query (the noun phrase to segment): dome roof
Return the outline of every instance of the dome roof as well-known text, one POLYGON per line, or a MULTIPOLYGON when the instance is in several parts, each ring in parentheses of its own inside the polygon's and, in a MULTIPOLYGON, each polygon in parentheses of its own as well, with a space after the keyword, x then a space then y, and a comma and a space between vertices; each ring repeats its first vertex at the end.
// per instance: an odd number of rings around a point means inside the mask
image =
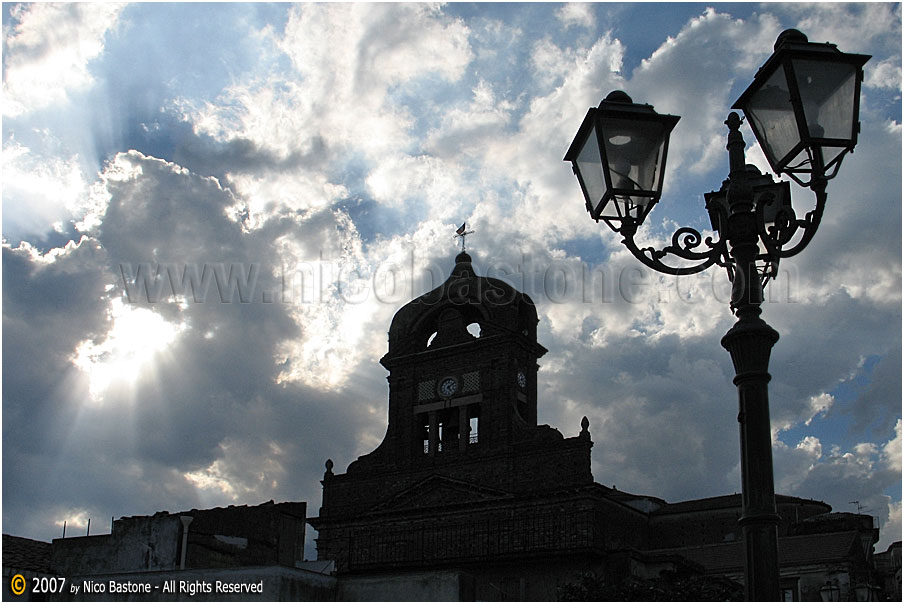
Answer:
POLYGON ((536 342, 537 311, 530 297, 500 279, 480 276, 475 273, 470 255, 462 251, 455 258, 455 265, 448 279, 438 287, 404 305, 394 316, 389 331, 389 351, 384 360, 460 342, 470 337, 463 327, 473 323, 480 324, 481 337, 498 334, 516 334, 536 342), (428 344, 432 334, 437 334, 436 339, 428 344))

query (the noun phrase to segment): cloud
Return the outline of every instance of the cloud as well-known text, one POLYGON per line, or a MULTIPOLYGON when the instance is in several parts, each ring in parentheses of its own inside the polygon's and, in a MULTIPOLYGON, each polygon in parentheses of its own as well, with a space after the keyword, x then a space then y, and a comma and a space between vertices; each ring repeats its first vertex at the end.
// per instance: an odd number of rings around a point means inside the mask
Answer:
POLYGON ((103 52, 105 35, 116 27, 123 5, 111 3, 62 4, 40 3, 36 4, 16 4, 10 10, 11 23, 4 26, 4 116, 14 116, 68 100, 70 92, 91 86, 95 80, 89 68, 89 62, 103 52))
POLYGON ((809 425, 817 415, 826 413, 832 406, 834 402, 834 397, 829 394, 823 393, 821 394, 810 398, 810 408, 812 415, 804 421, 804 425, 809 425))
POLYGON ((499 138, 503 134, 503 130, 510 121, 514 103, 498 97, 490 84, 481 79, 472 91, 473 95, 466 107, 454 107, 444 113, 440 123, 428 133, 424 146, 426 151, 443 158, 480 155, 488 140, 499 138))
POLYGON ((882 452, 883 458, 892 472, 901 472, 902 466, 901 458, 902 450, 902 444, 901 435, 902 431, 901 420, 899 419, 895 427, 895 438, 887 442, 883 448, 882 452))
POLYGON ((532 49, 531 58, 534 76, 542 87, 548 88, 558 83, 565 75, 560 67, 571 59, 562 48, 555 44, 549 36, 536 41, 532 49))
POLYGON ((888 515, 885 524, 880 527, 880 539, 875 546, 875 552, 885 552, 894 541, 899 541, 902 534, 901 508, 902 509, 901 501, 890 501, 888 505, 888 515))
POLYGON ((897 91, 901 90, 901 66, 892 59, 888 59, 880 62, 872 66, 866 74, 864 85, 869 88, 876 88, 897 91))
POLYGON ((660 113, 669 113, 681 116, 670 143, 668 177, 672 183, 685 172, 695 175, 702 174, 724 163, 726 131, 723 122, 734 99, 732 84, 738 73, 749 72, 751 77, 760 63, 767 58, 780 28, 774 17, 766 13, 747 20, 734 19, 731 15, 709 8, 700 16, 691 20, 674 38, 670 38, 647 59, 643 61, 630 80, 634 102, 653 104, 660 113), (711 82, 725 82, 723 86, 713 87, 711 82))
POLYGON ((289 58, 304 86, 275 73, 254 83, 231 86, 216 105, 209 103, 191 118, 197 131, 221 138, 243 138, 284 155, 322 142, 326 160, 335 157, 337 152, 353 148, 371 158, 406 147, 412 142, 407 132, 410 118, 404 108, 395 107, 390 101, 393 87, 422 78, 435 77, 454 81, 461 77, 472 56, 466 39, 469 32, 463 23, 445 18, 437 9, 424 5, 349 5, 338 6, 309 5, 293 8, 279 45, 289 58))
POLYGON ((121 380, 131 380, 134 373, 143 370, 148 363, 153 362, 154 355, 171 344, 185 325, 174 325, 161 318, 158 314, 143 308, 132 309, 119 298, 113 298, 111 302, 110 316, 112 323, 103 341, 97 342, 89 338, 77 344, 72 362, 90 378, 89 391, 93 399, 99 400, 112 383, 121 380))
POLYGON ((43 235, 51 224, 61 229, 64 222, 84 216, 86 209, 87 185, 83 178, 78 157, 60 158, 45 158, 36 156, 30 149, 13 140, 3 146, 3 168, 5 179, 3 194, 5 225, 6 233, 14 232, 24 235, 43 235))
POLYGON ((784 493, 792 493, 798 496, 826 501, 837 511, 857 511, 851 506, 859 503, 864 512, 879 517, 882 529, 876 551, 883 551, 892 541, 899 540, 900 504, 883 493, 900 483, 901 424, 899 419, 893 438, 880 447, 873 443, 859 443, 846 451, 834 445, 827 450, 815 436, 806 436, 793 448, 778 440, 773 443, 776 473, 776 491, 784 493))
MULTIPOLYGON (((362 196, 393 207, 405 198, 405 185, 392 175, 408 163, 433 182, 444 201, 450 193, 438 190, 444 178, 455 177, 460 168, 448 165, 448 176, 429 173, 433 158, 419 160, 399 153, 417 143, 411 132, 413 117, 408 108, 395 102, 396 91, 410 86, 459 80, 472 57, 468 41, 468 28, 460 21, 448 18, 436 9, 422 5, 306 5, 291 10, 284 35, 274 43, 290 59, 293 71, 287 79, 284 66, 226 89, 216 101, 197 106, 187 99, 180 103, 184 119, 190 123, 195 133, 222 144, 242 143, 263 160, 259 169, 248 170, 246 165, 234 165, 224 175, 253 217, 252 223, 282 209, 324 209, 362 196), (368 175, 366 179, 354 178, 363 169, 368 175)), ((475 103, 484 95, 478 87, 475 103)), ((487 106, 488 116, 499 109, 487 106)), ((412 192, 422 183, 412 184, 409 188, 412 192)))
MULTIPOLYGON (((7 431, 4 457, 7 467, 33 467, 47 479, 35 480, 22 473, 4 472, 5 521, 22 527, 22 532, 50 538, 45 529, 74 508, 95 517, 246 501, 265 487, 271 498, 317 500, 316 484, 286 479, 289 466, 315 476, 325 460, 310 456, 322 437, 353 452, 371 418, 367 410, 348 405, 343 395, 305 386, 303 382, 277 381, 280 368, 273 352, 290 338, 302 345, 319 337, 315 324, 296 324, 290 303, 265 303, 262 291, 280 292, 275 278, 264 269, 251 301, 223 303, 218 282, 209 285, 207 300, 195 301, 191 295, 163 296, 156 302, 129 299, 119 266, 146 263, 180 268, 254 261, 266 269, 278 267, 281 249, 272 243, 298 227, 292 219, 277 218, 250 233, 226 214, 235 198, 210 178, 197 176, 177 165, 132 152, 111 160, 100 180, 110 198, 99 229, 80 243, 44 256, 28 246, 4 247, 4 277, 17 285, 4 289, 4 350, 17 353, 4 355, 4 408, 7 431), (157 326, 147 337, 160 338, 160 326, 179 325, 166 346, 152 355, 137 333, 123 333, 131 325, 145 331, 157 326), (104 385, 91 380, 97 368, 116 361, 127 364, 104 385), (46 495, 56 488, 64 489, 73 505, 65 508, 46 495), (138 360, 131 347, 143 343, 138 360), (121 484, 140 484, 126 493, 121 484), (82 469, 73 474, 68 462, 82 469)), ((325 225, 335 218, 326 212, 323 239, 312 238, 295 248, 315 255, 331 235, 325 225)), ((354 364, 343 364, 347 376, 355 373, 354 364)))
POLYGON ((569 49, 560 68, 564 76, 562 84, 553 89, 546 89, 531 100, 527 110, 517 123, 517 131, 488 143, 485 152, 485 172, 506 177, 519 195, 513 198, 511 211, 521 218, 512 225, 493 224, 493 229, 510 228, 551 240, 590 236, 596 229, 588 222, 580 204, 551 203, 547 200, 563 200, 573 198, 568 192, 573 182, 567 166, 559 161, 567 149, 574 132, 586 113, 588 106, 598 104, 601 90, 621 87, 623 82, 619 72, 624 50, 621 43, 605 34, 591 48, 569 49), (551 153, 537 153, 536 149, 549 149, 551 153))
MULTIPOLYGON (((799 19, 796 28, 804 32, 811 42, 819 42, 832 41, 841 51, 861 53, 871 43, 878 43, 887 48, 894 48, 890 41, 901 35, 901 7, 895 4, 865 3, 860 5, 846 5, 818 4, 813 6, 811 10, 791 4, 780 6, 781 11, 793 15, 799 19)), ((896 51, 900 56, 900 45, 896 51)))
POLYGON ((556 16, 566 29, 574 26, 583 27, 593 27, 595 23, 595 17, 591 8, 593 6, 585 3, 566 3, 556 12, 556 16))

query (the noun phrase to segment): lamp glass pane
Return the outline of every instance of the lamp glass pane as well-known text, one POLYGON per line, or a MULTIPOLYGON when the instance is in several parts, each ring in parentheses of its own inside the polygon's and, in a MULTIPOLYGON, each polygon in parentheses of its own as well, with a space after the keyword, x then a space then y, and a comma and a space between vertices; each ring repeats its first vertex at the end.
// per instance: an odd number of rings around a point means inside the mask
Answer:
POLYGON ((752 122, 760 144, 774 168, 797 145, 800 139, 790 93, 783 69, 779 67, 757 91, 753 93, 744 109, 745 114, 752 122))
POLYGON ((603 168, 598 141, 596 126, 594 125, 584 143, 575 161, 576 165, 585 188, 585 192, 588 197, 588 202, 595 208, 606 193, 606 184, 603 172, 603 168))
POLYGON ((858 70, 856 65, 848 63, 833 63, 821 61, 799 59, 794 61, 794 70, 803 105, 809 136, 813 138, 851 139, 854 131, 854 108, 858 70))
POLYGON ((626 194, 657 191, 660 183, 659 174, 665 140, 667 134, 662 123, 655 121, 620 119, 609 118, 603 123, 604 142, 614 191, 626 194))

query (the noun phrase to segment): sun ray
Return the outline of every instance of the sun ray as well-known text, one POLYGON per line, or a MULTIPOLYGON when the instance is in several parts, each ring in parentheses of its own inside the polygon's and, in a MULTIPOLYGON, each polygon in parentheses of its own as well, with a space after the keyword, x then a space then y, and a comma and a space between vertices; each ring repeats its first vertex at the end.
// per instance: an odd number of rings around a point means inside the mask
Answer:
POLYGON ((88 376, 91 399, 96 403, 101 402, 106 391, 114 385, 125 386, 134 385, 144 371, 150 370, 157 354, 169 346, 186 327, 186 323, 171 323, 152 310, 129 306, 120 299, 114 297, 109 310, 112 324, 104 339, 98 342, 91 338, 83 340, 76 348, 72 360, 73 364, 88 376))

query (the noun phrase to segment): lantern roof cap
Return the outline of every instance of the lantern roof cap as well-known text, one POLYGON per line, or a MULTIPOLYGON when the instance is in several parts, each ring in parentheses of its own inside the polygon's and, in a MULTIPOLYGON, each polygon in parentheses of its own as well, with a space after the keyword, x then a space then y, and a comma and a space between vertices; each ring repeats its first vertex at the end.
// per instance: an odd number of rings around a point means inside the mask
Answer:
POLYGON ((621 90, 614 90, 608 94, 604 101, 609 102, 633 103, 632 98, 625 92, 621 90))
POLYGON ((616 90, 609 93, 605 99, 600 102, 599 107, 593 107, 589 108, 575 138, 572 142, 565 156, 563 161, 572 161, 578 154, 583 147, 586 138, 598 120, 604 116, 620 119, 646 121, 661 121, 669 125, 670 130, 681 117, 657 113, 651 104, 635 103, 628 94, 620 90, 616 90))
POLYGON ((785 29, 778 37, 774 45, 774 51, 776 51, 786 43, 808 43, 808 37, 797 29, 785 29))
POLYGON ((647 103, 637 103, 625 92, 621 90, 615 90, 611 92, 602 100, 597 108, 591 108, 589 112, 594 112, 599 111, 608 114, 614 114, 618 113, 627 114, 635 114, 658 115, 653 106, 647 103))
POLYGON ((811 43, 805 34, 795 29, 789 29, 782 32, 778 37, 774 46, 774 52, 757 71, 751 84, 732 105, 732 109, 743 109, 750 97, 761 88, 768 79, 785 61, 794 56, 821 61, 850 63, 861 67, 872 57, 868 55, 841 52, 834 43, 811 43))

